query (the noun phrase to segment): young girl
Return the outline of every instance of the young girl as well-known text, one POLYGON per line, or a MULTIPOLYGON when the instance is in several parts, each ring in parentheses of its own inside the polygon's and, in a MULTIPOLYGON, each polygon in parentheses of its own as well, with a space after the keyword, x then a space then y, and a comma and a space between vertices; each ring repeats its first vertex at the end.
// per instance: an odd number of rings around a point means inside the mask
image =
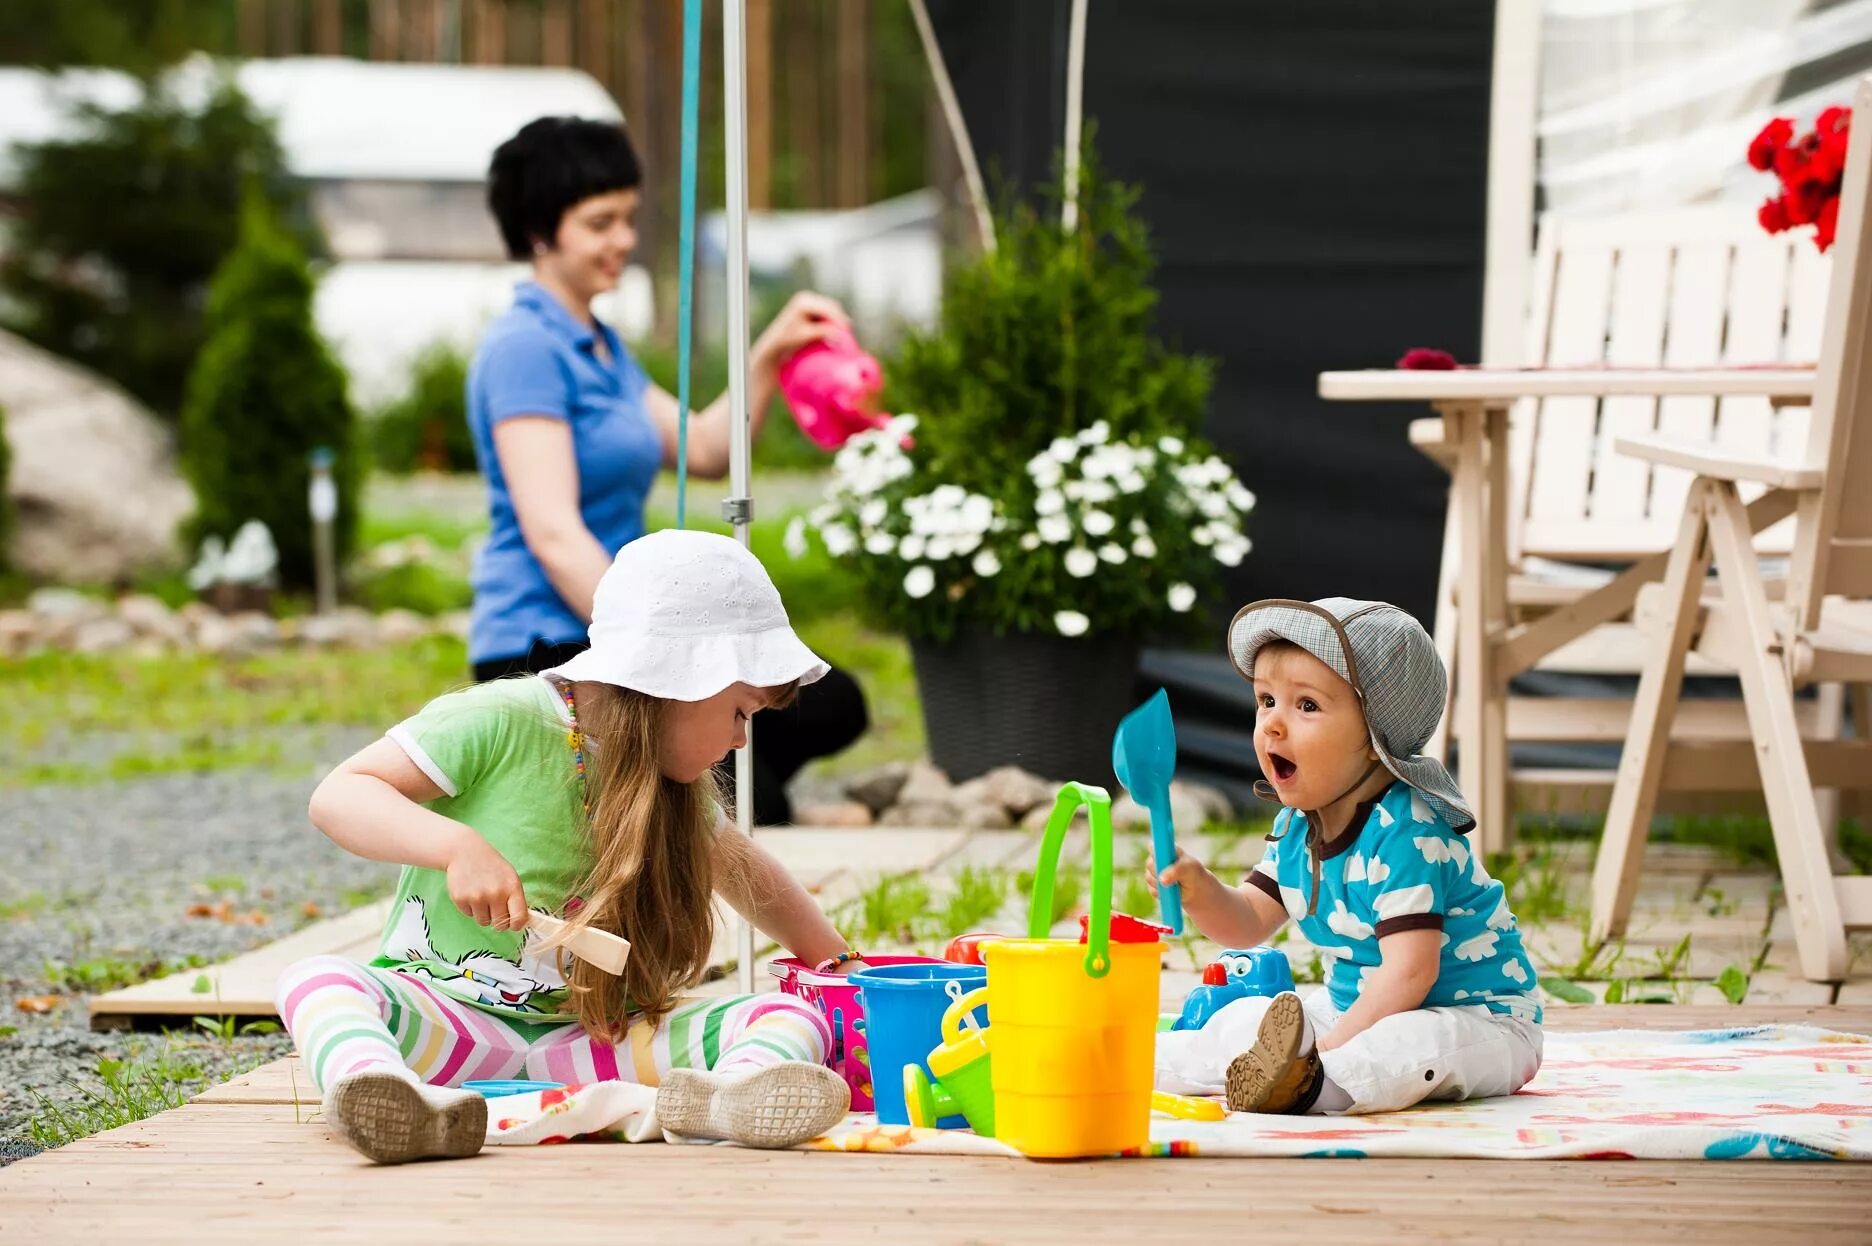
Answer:
POLYGON ((1330 965, 1326 988, 1302 1002, 1295 993, 1239 1000, 1220 1010, 1202 1029, 1158 1036, 1158 1087, 1187 1094, 1224 1092, 1233 1111, 1362 1113, 1397 1110, 1427 1100, 1510 1095, 1536 1075, 1543 1054, 1535 976, 1504 894, 1464 835, 1475 821, 1442 763, 1419 754, 1442 714, 1446 676, 1431 639, 1413 617, 1391 605, 1334 598, 1312 603, 1272 599, 1244 607, 1229 628, 1230 658, 1254 687, 1256 757, 1281 805, 1270 849, 1243 886, 1231 888, 1186 853, 1164 872, 1163 881, 1182 885, 1185 910, 1203 934, 1228 948, 1259 945, 1290 918, 1330 965))
POLYGON ((324 1097, 326 1116, 352 1146, 379 1163, 474 1154, 484 1142, 487 1109, 480 1094, 453 1088, 470 1079, 629 1080, 656 1087, 656 1115, 665 1132, 775 1148, 818 1136, 847 1112, 849 1089, 825 1064, 832 1038, 822 1015, 794 998, 775 994, 677 1003, 709 963, 715 891, 798 957, 829 970, 852 962, 851 951, 798 883, 771 857, 725 823, 709 776, 721 756, 744 743, 749 716, 785 701, 828 669, 792 632, 779 594, 759 562, 731 538, 669 530, 627 544, 597 586, 590 649, 543 675, 500 680, 440 698, 338 767, 313 793, 309 814, 320 830, 352 853, 405 865, 378 955, 367 967, 326 955, 291 966, 277 985, 279 1010, 324 1097), (621 978, 571 957, 527 927, 533 911, 627 937, 632 948, 621 978))

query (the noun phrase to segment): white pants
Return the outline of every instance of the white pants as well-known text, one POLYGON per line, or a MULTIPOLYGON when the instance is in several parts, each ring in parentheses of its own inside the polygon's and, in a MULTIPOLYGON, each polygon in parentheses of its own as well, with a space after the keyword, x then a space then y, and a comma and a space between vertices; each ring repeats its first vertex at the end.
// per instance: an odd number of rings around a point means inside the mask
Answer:
MULTIPOLYGON (((1399 1110, 1427 1100, 1459 1100, 1512 1094, 1532 1079, 1541 1065, 1543 1041, 1539 1025, 1477 1006, 1418 1009, 1385 1017, 1345 1044, 1319 1056, 1329 1084, 1321 1094, 1319 1110, 1359 1114, 1399 1110)), ((1227 1004, 1200 1030, 1163 1032, 1156 1037, 1156 1088, 1179 1094, 1222 1095, 1228 1063, 1254 1045, 1268 998, 1250 997, 1227 1004)), ((1314 1036, 1331 1032, 1340 1017, 1324 988, 1306 996, 1302 1003, 1314 1036)))

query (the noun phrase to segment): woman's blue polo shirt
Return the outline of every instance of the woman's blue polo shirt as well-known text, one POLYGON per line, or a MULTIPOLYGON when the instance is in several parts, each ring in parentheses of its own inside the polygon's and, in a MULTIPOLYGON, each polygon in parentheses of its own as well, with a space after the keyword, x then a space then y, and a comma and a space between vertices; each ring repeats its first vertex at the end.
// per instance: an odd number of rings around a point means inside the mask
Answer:
POLYGON ((523 538, 492 438, 493 425, 515 416, 544 416, 569 424, 576 458, 580 513, 587 527, 610 554, 644 533, 644 507, 663 458, 662 440, 643 402, 649 379, 609 326, 592 327, 576 317, 535 281, 518 284, 513 306, 489 327, 473 361, 467 381, 467 415, 480 468, 488 483, 491 531, 474 565, 469 657, 475 663, 525 656, 538 640, 553 644, 584 640, 587 622, 561 598, 523 538), (597 352, 600 332, 607 354, 597 352))

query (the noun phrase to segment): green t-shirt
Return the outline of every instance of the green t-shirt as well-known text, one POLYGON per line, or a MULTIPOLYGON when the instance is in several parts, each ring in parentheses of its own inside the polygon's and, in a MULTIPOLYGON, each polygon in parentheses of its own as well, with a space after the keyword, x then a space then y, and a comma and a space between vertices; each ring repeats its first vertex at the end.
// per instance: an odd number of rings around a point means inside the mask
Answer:
MULTIPOLYGON (((579 779, 568 737, 569 721, 557 691, 542 678, 509 678, 439 697, 387 734, 444 793, 429 808, 472 827, 514 866, 531 909, 557 916, 591 867, 579 779)), ((439 990, 503 1017, 526 1022, 567 1021, 564 953, 536 950, 539 934, 486 929, 459 911, 449 897, 446 872, 406 866, 374 965, 424 976, 439 990)))

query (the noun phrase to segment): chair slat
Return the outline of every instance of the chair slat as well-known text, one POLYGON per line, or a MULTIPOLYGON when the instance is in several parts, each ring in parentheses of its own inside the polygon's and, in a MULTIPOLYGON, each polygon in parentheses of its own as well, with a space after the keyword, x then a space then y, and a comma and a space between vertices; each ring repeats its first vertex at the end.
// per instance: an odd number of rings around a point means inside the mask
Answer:
MULTIPOLYGON (((1669 245, 1650 241, 1625 247, 1619 252, 1613 287, 1610 337, 1605 358, 1610 365, 1622 367, 1655 366, 1662 363, 1672 251, 1669 245)), ((1588 510, 1595 521, 1641 522, 1646 517, 1651 467, 1643 461, 1617 452, 1614 443, 1619 436, 1655 431, 1657 398, 1633 395, 1608 397, 1602 404, 1588 510)))
MULTIPOLYGON (((1536 420, 1533 451, 1534 475, 1530 483, 1528 514, 1531 519, 1586 519, 1598 401, 1591 398, 1556 398, 1542 402, 1536 420)), ((1546 363, 1550 365, 1594 365, 1604 361, 1613 273, 1613 255, 1609 250, 1597 249, 1563 253, 1559 259, 1546 363)))
MULTIPOLYGON (((1722 360, 1722 341, 1732 245, 1703 241, 1691 243, 1677 249, 1671 284, 1671 319, 1665 349, 1667 366, 1686 367, 1706 365, 1722 360)), ((1675 395, 1661 398, 1658 423, 1659 433, 1689 441, 1707 441, 1713 436, 1716 404, 1713 398, 1675 395)), ((1653 471, 1650 514, 1661 523, 1676 523, 1673 517, 1680 516, 1692 477, 1680 470, 1653 471)))

